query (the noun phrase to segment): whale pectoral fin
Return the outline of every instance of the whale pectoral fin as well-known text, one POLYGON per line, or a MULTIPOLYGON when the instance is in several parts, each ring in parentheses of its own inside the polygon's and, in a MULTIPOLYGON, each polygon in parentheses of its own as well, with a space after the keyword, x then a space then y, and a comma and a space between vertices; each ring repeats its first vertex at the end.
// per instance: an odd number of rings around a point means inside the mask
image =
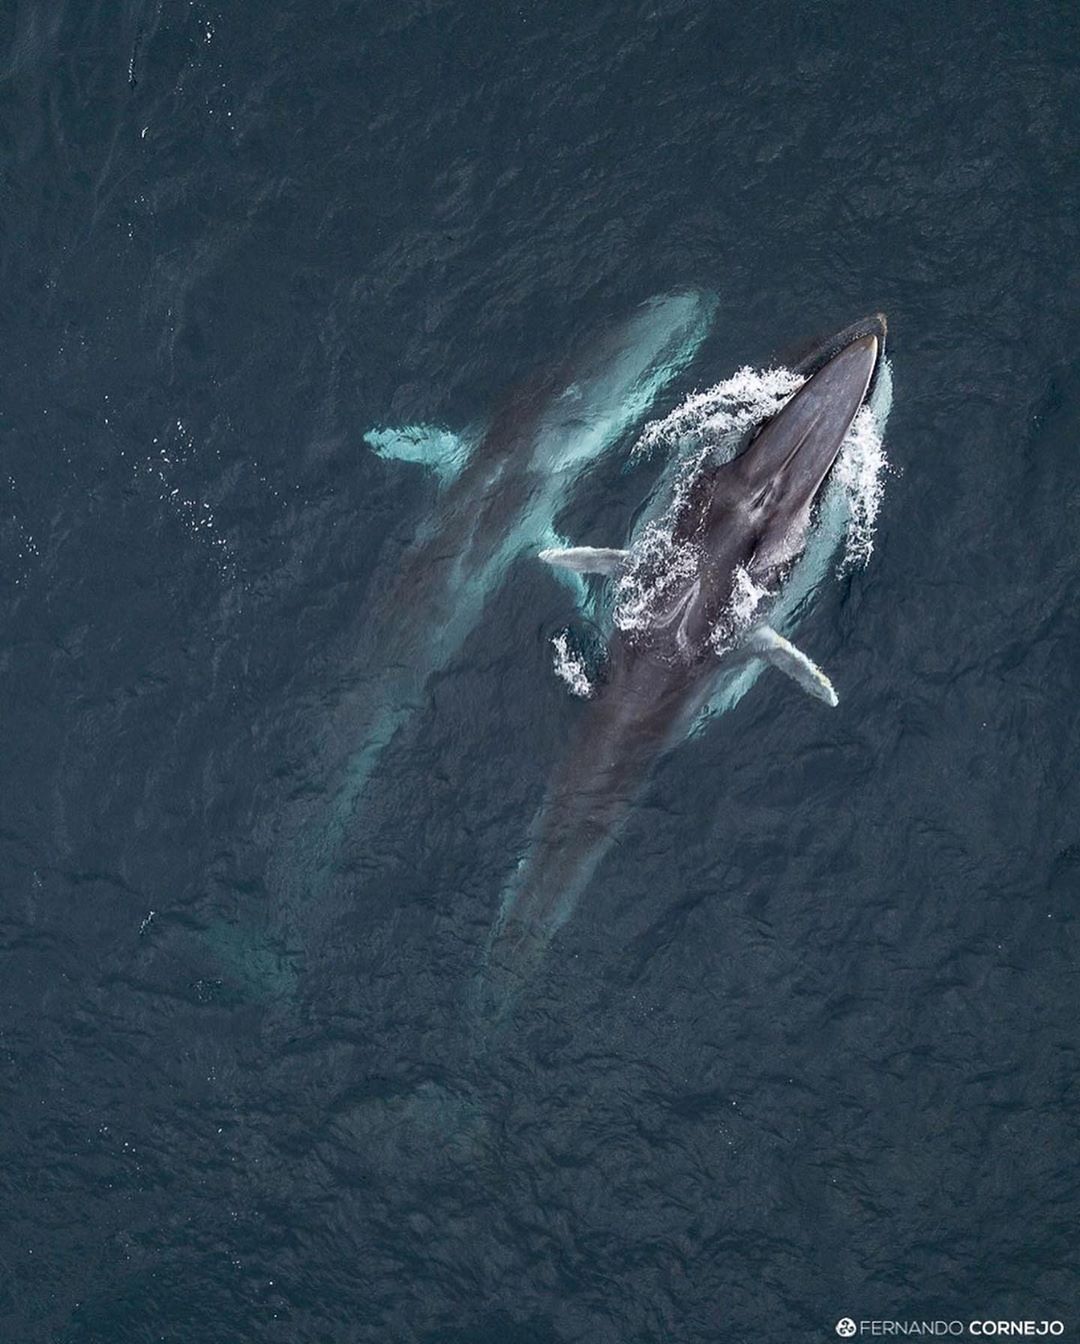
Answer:
POLYGON ((539 552, 539 558, 547 564, 584 574, 597 574, 614 577, 622 574, 625 570, 628 558, 628 551, 610 548, 574 547, 544 549, 539 552))
POLYGON ((769 626, 761 626, 748 637, 744 646, 748 652, 764 659, 787 675, 809 694, 835 708, 838 698, 829 678, 803 653, 769 626))
POLYGON ((383 459, 417 463, 430 467, 438 474, 441 483, 447 484, 458 475, 466 463, 475 441, 473 435, 458 435, 442 427, 429 425, 414 425, 396 428, 376 427, 364 434, 364 441, 383 459))

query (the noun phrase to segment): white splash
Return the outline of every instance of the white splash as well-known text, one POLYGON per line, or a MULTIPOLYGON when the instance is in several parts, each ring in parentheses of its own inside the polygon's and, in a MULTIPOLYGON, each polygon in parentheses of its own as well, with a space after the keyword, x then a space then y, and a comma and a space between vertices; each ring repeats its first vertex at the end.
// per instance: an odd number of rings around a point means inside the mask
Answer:
POLYGON ((580 698, 590 698, 593 693, 593 687, 589 679, 582 656, 570 647, 568 630, 563 630, 555 635, 551 642, 555 651, 554 670, 567 686, 571 693, 580 698))
POLYGON ((873 551, 875 526, 884 492, 884 480, 888 467, 883 438, 884 426, 891 402, 891 374, 887 362, 882 367, 871 403, 860 408, 846 436, 831 476, 843 494, 848 510, 844 554, 841 569, 865 565, 873 551))
POLYGON ((177 418, 164 443, 155 436, 152 441, 155 451, 133 468, 154 480, 159 488, 159 500, 167 505, 188 532, 208 546, 216 558, 219 572, 223 578, 235 579, 237 571, 237 564, 225 536, 216 529, 213 507, 208 501, 197 497, 180 483, 198 456, 198 450, 195 437, 182 420, 177 418))
POLYGON ((0 554, 4 559, 3 569, 6 575, 10 575, 14 586, 20 586, 29 575, 32 564, 41 554, 35 537, 29 526, 19 515, 19 494, 14 476, 8 473, 7 482, 11 501, 0 509, 0 554))
POLYGON ((679 451, 704 446, 732 455, 737 444, 733 440, 748 429, 775 414, 783 404, 806 380, 786 367, 757 370, 745 365, 730 378, 704 391, 694 393, 667 416, 647 426, 632 450, 632 456, 648 456, 658 447, 679 451))
MULTIPOLYGON (((628 632, 650 626, 681 583, 695 574, 698 557, 695 546, 674 541, 672 528, 692 482, 706 460, 719 464, 732 459, 747 431, 775 415, 806 379, 786 367, 756 370, 747 366, 712 388, 694 394, 667 416, 647 426, 631 452, 643 457, 662 447, 672 454, 672 462, 657 492, 658 504, 645 516, 631 545, 631 563, 615 589, 614 623, 628 632)), ((839 570, 866 563, 872 551, 887 462, 882 437, 891 399, 891 376, 887 361, 882 364, 870 404, 860 409, 845 437, 822 501, 817 532, 830 534, 830 549, 845 541, 839 570)), ((759 587, 745 570, 738 570, 732 607, 715 631, 717 648, 727 647, 758 618, 765 598, 777 596, 759 587)))
POLYGON ((693 578, 700 566, 700 551, 694 544, 676 541, 671 534, 669 518, 645 525, 631 547, 629 565, 616 581, 613 619, 616 626, 624 632, 650 628, 660 620, 662 611, 681 584, 693 578))
POLYGON ((734 585, 732 601, 732 616, 738 628, 744 628, 752 622, 764 598, 773 595, 765 587, 758 585, 745 567, 737 565, 734 575, 734 585))

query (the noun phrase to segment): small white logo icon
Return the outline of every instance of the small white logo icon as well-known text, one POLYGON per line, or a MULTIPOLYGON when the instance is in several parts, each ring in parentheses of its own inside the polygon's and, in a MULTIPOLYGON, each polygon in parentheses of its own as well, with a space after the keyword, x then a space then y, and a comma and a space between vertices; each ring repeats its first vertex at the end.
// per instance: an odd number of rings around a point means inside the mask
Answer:
POLYGON ((837 1335, 843 1338, 852 1338, 856 1333, 857 1328, 854 1321, 850 1318, 845 1317, 839 1320, 835 1328, 837 1335))

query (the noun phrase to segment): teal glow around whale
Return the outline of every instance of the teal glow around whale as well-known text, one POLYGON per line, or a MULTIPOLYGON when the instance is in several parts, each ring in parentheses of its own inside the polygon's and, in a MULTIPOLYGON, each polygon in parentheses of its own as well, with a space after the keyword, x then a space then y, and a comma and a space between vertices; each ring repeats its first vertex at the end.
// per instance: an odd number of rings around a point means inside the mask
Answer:
POLYGON ((442 426, 376 427, 365 436, 370 447, 384 460, 423 464, 437 472, 440 487, 436 502, 393 574, 377 579, 358 634, 366 674, 343 696, 326 731, 327 741, 355 743, 331 785, 328 802, 307 824, 287 855, 283 880, 292 888, 313 889, 330 869, 381 753, 422 702, 427 681, 457 653, 517 556, 534 551, 553 535, 555 520, 570 499, 582 475, 638 425, 661 392, 685 368, 710 330, 716 307, 715 296, 695 289, 654 297, 608 331, 576 364, 552 373, 508 402, 485 429, 458 434, 442 426))

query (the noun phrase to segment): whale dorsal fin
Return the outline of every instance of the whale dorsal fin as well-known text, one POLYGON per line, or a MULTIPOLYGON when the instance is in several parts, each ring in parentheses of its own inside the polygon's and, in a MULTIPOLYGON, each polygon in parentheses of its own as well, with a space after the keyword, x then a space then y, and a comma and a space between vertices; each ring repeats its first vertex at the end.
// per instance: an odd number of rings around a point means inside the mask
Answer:
POLYGON ((629 553, 624 550, 610 548, 574 547, 570 548, 551 548, 539 551, 539 558, 547 564, 567 569, 575 572, 617 576, 623 573, 626 567, 629 553))
POLYGON ((837 706, 838 698, 830 681, 823 671, 796 647, 766 624, 754 630, 744 643, 747 651, 763 658, 790 677, 806 692, 833 707, 837 706))
POLYGON ((447 484, 459 474, 467 461, 475 441, 475 435, 460 435, 442 427, 430 425, 412 425, 395 428, 377 427, 366 432, 364 439, 377 455, 384 459, 418 463, 434 469, 443 484, 447 484))

